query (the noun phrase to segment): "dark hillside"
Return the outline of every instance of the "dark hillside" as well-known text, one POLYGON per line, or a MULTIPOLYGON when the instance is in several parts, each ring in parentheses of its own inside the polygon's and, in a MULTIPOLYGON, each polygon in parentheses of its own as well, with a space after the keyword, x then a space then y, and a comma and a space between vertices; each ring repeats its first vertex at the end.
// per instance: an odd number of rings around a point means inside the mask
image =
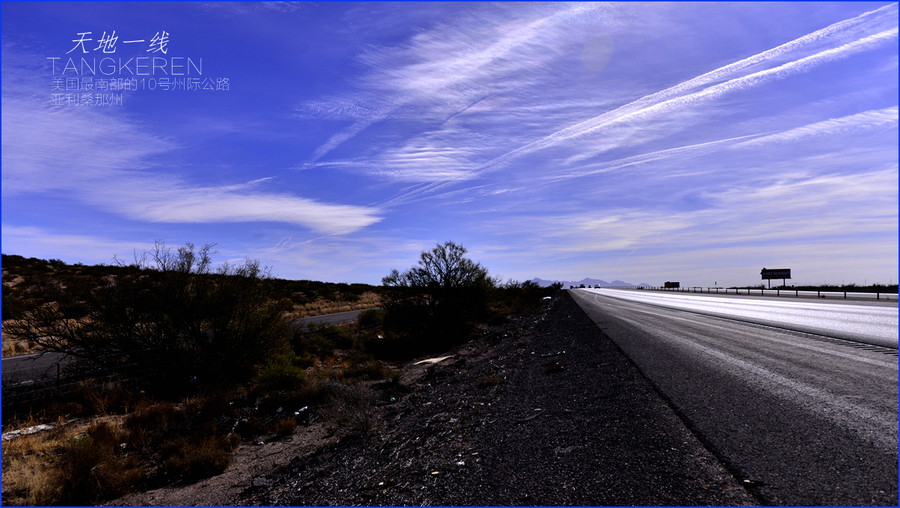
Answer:
MULTIPOLYGON (((53 279, 64 287, 73 289, 99 286, 106 278, 121 275, 127 271, 125 267, 114 264, 102 265, 67 264, 57 259, 46 260, 15 255, 2 254, 2 280, 3 284, 2 299, 3 319, 15 319, 16 315, 8 313, 16 307, 15 303, 37 298, 36 286, 43 280, 53 279)), ((349 284, 303 280, 289 280, 272 278, 273 291, 271 297, 276 300, 287 298, 292 301, 300 317, 317 313, 338 312, 344 305, 356 308, 376 307, 381 290, 380 286, 356 283, 349 284)), ((51 303, 34 300, 32 304, 51 303)))

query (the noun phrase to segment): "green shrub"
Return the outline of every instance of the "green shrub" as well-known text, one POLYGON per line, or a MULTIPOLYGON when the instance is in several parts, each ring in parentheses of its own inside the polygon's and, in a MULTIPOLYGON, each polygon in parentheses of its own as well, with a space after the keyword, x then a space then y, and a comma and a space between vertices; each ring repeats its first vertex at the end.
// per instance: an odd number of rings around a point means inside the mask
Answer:
POLYGON ((421 252, 419 264, 402 273, 395 269, 383 279, 385 308, 385 328, 399 335, 414 338, 421 352, 437 352, 464 341, 473 330, 473 325, 488 314, 490 292, 498 282, 489 276, 487 269, 465 257, 466 249, 452 242, 447 242, 429 251, 421 252))
POLYGON ((357 318, 359 327, 362 330, 370 331, 380 329, 383 323, 385 312, 383 309, 369 309, 360 313, 357 318))
POLYGON ((296 356, 283 354, 276 356, 270 359, 266 365, 260 372, 257 377, 257 382, 269 389, 278 390, 292 390, 297 388, 302 384, 306 377, 306 371, 297 365, 296 356))
POLYGON ((294 353, 298 355, 311 354, 321 358, 331 356, 335 349, 351 349, 353 345, 353 334, 348 326, 338 326, 326 323, 308 323, 306 328, 298 328, 294 333, 292 340, 294 353))
POLYGON ((391 371, 385 366, 371 355, 361 352, 356 352, 351 357, 348 365, 344 370, 344 376, 347 378, 357 378, 365 380, 378 380, 387 378, 391 371))
POLYGON ((319 358, 310 353, 306 352, 299 356, 296 356, 294 362, 293 362, 296 366, 304 369, 315 366, 319 358))
MULTIPOLYGON (((556 283, 547 287, 541 287, 530 281, 520 282, 511 280, 506 283, 493 289, 491 299, 491 306, 496 316, 501 316, 507 314, 521 314, 534 311, 540 308, 544 297, 552 295, 561 289, 561 284, 556 283)), ((498 317, 498 322, 502 319, 498 317)))

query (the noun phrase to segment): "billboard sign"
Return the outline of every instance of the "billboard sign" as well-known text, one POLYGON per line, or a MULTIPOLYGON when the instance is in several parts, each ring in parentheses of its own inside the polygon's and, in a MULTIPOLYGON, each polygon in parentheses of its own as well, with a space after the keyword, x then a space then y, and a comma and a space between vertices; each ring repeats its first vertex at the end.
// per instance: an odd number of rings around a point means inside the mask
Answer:
POLYGON ((791 279, 791 269, 770 269, 762 268, 761 275, 763 280, 770 279, 791 279))

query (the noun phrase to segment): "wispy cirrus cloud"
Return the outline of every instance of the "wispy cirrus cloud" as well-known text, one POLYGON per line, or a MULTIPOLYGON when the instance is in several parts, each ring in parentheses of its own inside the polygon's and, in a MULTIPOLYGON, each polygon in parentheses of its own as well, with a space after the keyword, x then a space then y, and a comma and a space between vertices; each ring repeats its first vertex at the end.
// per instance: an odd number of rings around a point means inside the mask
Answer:
POLYGON ((4 198, 20 198, 37 193, 45 195, 55 192, 127 218, 164 223, 256 222, 263 221, 284 222, 308 228, 320 233, 345 234, 360 230, 381 220, 380 211, 369 207, 325 203, 285 193, 268 192, 258 189, 268 179, 256 178, 252 184, 235 185, 227 183, 216 185, 192 183, 177 172, 178 150, 183 148, 181 141, 153 133, 136 121, 88 108, 52 107, 45 100, 30 97, 24 84, 7 81, 4 91, 2 117, 2 190, 4 198))
MULTIPOLYGON (((467 180, 488 172, 497 171, 518 159, 568 145, 569 154, 564 165, 574 165, 611 151, 672 136, 673 129, 680 131, 708 118, 709 112, 702 109, 711 102, 730 94, 739 93, 799 74, 805 73, 825 64, 849 58, 858 53, 881 47, 897 39, 897 6, 890 5, 822 29, 772 49, 728 65, 639 99, 590 119, 582 121, 485 161, 466 161, 464 175, 452 180, 433 179, 432 184, 394 199, 394 205, 424 195, 430 195, 454 181, 467 180), (775 65, 769 68, 760 68, 766 65, 775 65)), ((747 138, 769 133, 750 133, 747 138)), ((615 165, 607 160, 600 165, 615 165)))
POLYGON ((707 156, 711 153, 722 153, 727 150, 757 148, 761 146, 803 141, 811 138, 842 137, 864 133, 871 130, 883 130, 897 127, 899 109, 895 107, 872 110, 814 123, 791 129, 774 132, 763 132, 691 145, 666 149, 638 155, 562 169, 550 173, 537 180, 547 182, 586 177, 668 160, 682 160, 687 157, 692 158, 707 156))
POLYGON ((897 229, 898 184, 896 166, 859 174, 786 175, 718 190, 705 190, 702 195, 708 205, 698 210, 675 210, 662 214, 655 210, 643 210, 619 206, 597 210, 586 207, 517 214, 513 217, 485 217, 480 224, 487 235, 496 238, 507 238, 508 243, 524 240, 534 251, 546 256, 563 257, 627 251, 638 248, 648 251, 715 248, 730 245, 744 245, 763 242, 791 245, 798 242, 827 241, 859 235, 892 235, 897 229))
MULTIPOLYGON (((459 125, 451 126, 451 133, 440 126, 460 114, 477 113, 472 108, 486 99, 545 85, 556 79, 548 70, 572 44, 570 28, 572 24, 584 24, 582 19, 609 11, 610 7, 597 4, 571 4, 558 9, 545 9, 539 6, 518 6, 514 9, 496 5, 498 12, 461 13, 453 20, 417 34, 400 46, 367 48, 358 59, 371 70, 354 81, 354 91, 347 96, 334 96, 322 101, 312 101, 298 105, 298 114, 307 117, 318 113, 324 119, 336 115, 353 118, 354 123, 333 136, 314 153, 313 160, 317 160, 374 124, 387 120, 413 121, 424 127, 421 136, 444 137, 458 131, 459 125)), ((418 151, 416 145, 422 144, 422 138, 409 139, 410 146, 395 146, 369 161, 374 173, 409 180, 416 178, 410 172, 396 169, 405 165, 405 154, 418 151)), ((453 178, 466 178, 462 172, 478 168, 461 157, 453 178)), ((443 171, 430 176, 424 169, 416 173, 419 179, 440 180, 447 178, 443 171)), ((434 161, 443 166, 446 161, 442 155, 434 161)), ((468 142, 475 132, 468 132, 468 142)))
MULTIPOLYGON (((542 139, 512 151, 485 164, 482 169, 488 169, 522 156, 591 134, 595 134, 601 129, 635 120, 645 124, 678 108, 697 105, 726 94, 757 86, 798 73, 807 71, 816 66, 852 55, 897 39, 897 5, 893 4, 845 21, 837 23, 778 47, 728 65, 635 101, 609 112, 559 131, 542 139), (840 40, 845 37, 859 37, 854 41, 798 58, 770 69, 760 70, 734 78, 730 77, 769 61, 777 62, 792 52, 803 50, 828 38, 840 40)), ((584 159, 612 149, 611 143, 596 150, 574 156, 570 162, 584 159)))
POLYGON ((879 129, 896 128, 898 121, 898 106, 873 110, 815 123, 777 133, 761 136, 754 139, 742 141, 733 145, 738 148, 751 147, 770 144, 794 142, 824 136, 835 136, 849 134, 871 129, 879 129))
POLYGON ((373 3, 186 5, 124 4, 120 10, 21 3, 4 6, 3 103, 3 179, 5 236, 35 246, 41 234, 80 249, 68 233, 111 247, 103 238, 217 240, 228 258, 259 257, 283 276, 378 282, 390 267, 404 268, 437 242, 457 240, 495 273, 522 279, 571 269, 568 279, 591 276, 657 283, 640 275, 640 268, 664 278, 727 269, 735 283, 754 283, 759 261, 800 260, 804 246, 823 246, 809 257, 822 267, 827 251, 850 253, 846 245, 862 245, 875 254, 865 270, 879 270, 885 253, 897 252, 897 5, 847 3, 373 3), (92 109, 54 108, 48 104, 46 58, 25 53, 39 47, 70 46, 68 34, 83 12, 100 15, 110 23, 150 25, 173 18, 172 47, 205 58, 206 69, 233 78, 229 93, 141 94, 121 108, 92 109), (202 30, 194 19, 199 7, 205 13, 202 30))

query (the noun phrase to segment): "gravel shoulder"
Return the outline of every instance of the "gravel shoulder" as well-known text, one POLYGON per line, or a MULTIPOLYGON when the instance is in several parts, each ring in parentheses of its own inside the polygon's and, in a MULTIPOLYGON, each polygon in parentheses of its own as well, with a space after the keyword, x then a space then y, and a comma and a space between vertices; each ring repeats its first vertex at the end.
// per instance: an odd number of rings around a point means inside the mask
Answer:
POLYGON ((341 427, 325 420, 300 428, 288 439, 240 448, 226 473, 188 486, 166 488, 127 496, 111 504, 121 505, 657 505, 759 505, 689 431, 635 367, 564 292, 558 292, 539 314, 516 317, 502 325, 484 329, 481 337, 448 354, 453 355, 436 363, 408 364, 401 366, 406 392, 392 397, 375 389, 376 404, 370 411, 363 407, 365 426, 341 427))

